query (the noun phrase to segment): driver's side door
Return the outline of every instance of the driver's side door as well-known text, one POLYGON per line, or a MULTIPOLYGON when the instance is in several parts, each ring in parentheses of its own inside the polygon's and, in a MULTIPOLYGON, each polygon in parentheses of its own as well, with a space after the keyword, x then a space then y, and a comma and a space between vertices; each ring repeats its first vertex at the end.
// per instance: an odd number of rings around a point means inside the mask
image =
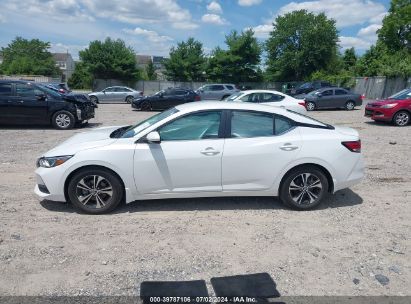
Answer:
POLYGON ((193 113, 183 116, 165 124, 157 129, 160 135, 161 143, 146 143, 143 138, 137 143, 134 160, 134 176, 137 189, 140 194, 185 193, 194 191, 213 192, 222 192, 221 173, 221 160, 223 152, 224 142, 221 129, 222 111, 214 110, 193 113))

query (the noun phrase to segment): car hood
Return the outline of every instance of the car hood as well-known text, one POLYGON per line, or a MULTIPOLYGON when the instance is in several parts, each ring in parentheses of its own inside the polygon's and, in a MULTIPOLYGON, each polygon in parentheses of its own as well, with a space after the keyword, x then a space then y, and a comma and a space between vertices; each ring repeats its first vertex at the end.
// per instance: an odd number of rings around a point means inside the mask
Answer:
POLYGON ((53 156, 72 155, 82 150, 90 149, 105 146, 111 144, 117 140, 117 138, 110 138, 110 134, 115 130, 122 126, 112 126, 108 127, 97 128, 91 131, 87 132, 83 132, 75 135, 71 137, 54 148, 50 150, 43 155, 47 157, 53 156))
POLYGON ((390 99, 383 99, 385 100, 380 100, 370 101, 368 104, 372 106, 381 106, 387 104, 400 102, 398 100, 390 99))

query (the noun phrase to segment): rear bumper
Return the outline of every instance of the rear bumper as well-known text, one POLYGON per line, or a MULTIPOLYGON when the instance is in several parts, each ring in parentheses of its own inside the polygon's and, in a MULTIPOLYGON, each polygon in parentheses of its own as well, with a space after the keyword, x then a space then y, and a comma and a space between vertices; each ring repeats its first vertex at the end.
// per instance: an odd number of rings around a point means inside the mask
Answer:
POLYGON ((343 189, 348 188, 357 184, 361 182, 364 177, 365 173, 364 174, 365 168, 365 167, 362 155, 361 156, 358 160, 353 168, 349 174, 347 178, 346 178, 342 181, 335 182, 334 188, 334 192, 343 189))

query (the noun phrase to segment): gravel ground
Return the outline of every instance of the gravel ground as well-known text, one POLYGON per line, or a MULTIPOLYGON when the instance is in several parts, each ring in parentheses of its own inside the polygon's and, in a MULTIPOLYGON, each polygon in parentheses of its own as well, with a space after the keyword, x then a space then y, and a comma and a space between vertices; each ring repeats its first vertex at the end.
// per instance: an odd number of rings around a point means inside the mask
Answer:
POLYGON ((51 128, 35 127, 0 127, 0 291, 0 295, 138 295, 140 283, 146 280, 179 280, 204 279, 208 284, 210 277, 263 272, 268 272, 275 281, 281 295, 411 295, 411 236, 411 147, 410 136, 411 126, 400 128, 372 122, 363 117, 363 109, 349 112, 340 110, 312 112, 312 116, 325 122, 353 127, 360 132, 366 164, 366 178, 360 185, 341 191, 330 197, 320 209, 307 212, 290 211, 273 198, 213 198, 146 201, 134 202, 109 215, 96 216, 79 214, 67 203, 39 202, 33 193, 35 161, 39 155, 74 134, 94 127, 127 124, 138 121, 152 114, 132 111, 128 105, 101 105, 97 111, 97 117, 85 128, 68 131, 58 131, 51 128))

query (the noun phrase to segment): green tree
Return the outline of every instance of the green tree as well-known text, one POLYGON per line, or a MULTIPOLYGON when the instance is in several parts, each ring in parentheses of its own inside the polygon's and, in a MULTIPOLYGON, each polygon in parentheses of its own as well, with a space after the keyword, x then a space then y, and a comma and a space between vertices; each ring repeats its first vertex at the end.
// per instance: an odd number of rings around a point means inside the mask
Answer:
POLYGON ((343 54, 342 59, 345 71, 346 70, 351 70, 355 67, 357 60, 357 56, 356 56, 354 47, 348 49, 346 49, 343 54))
POLYGON ((157 74, 156 74, 154 65, 152 61, 151 59, 145 69, 146 77, 147 75, 147 80, 156 80, 157 78, 157 74))
POLYGON ((50 42, 44 42, 38 39, 33 39, 29 40, 21 37, 17 37, 6 47, 2 47, 1 52, 3 56, 3 62, 1 65, 2 72, 6 74, 24 74, 33 75, 56 76, 60 75, 61 73, 54 61, 51 54, 48 50, 50 47, 50 42))
POLYGON ((92 89, 93 79, 92 75, 84 62, 78 62, 75 67, 75 69, 72 75, 68 80, 68 84, 70 88, 77 89, 92 89))
POLYGON ((302 80, 310 76, 313 72, 321 70, 328 70, 331 68, 330 63, 336 60, 337 52, 338 33, 335 25, 335 21, 327 18, 325 14, 321 13, 317 15, 310 13, 305 10, 298 10, 276 18, 273 24, 273 30, 270 34, 266 44, 266 49, 268 54, 267 69, 268 77, 272 80, 280 80, 284 81, 297 80, 302 80))
POLYGON ((237 31, 232 31, 226 38, 225 42, 229 49, 225 50, 218 47, 214 49, 209 60, 207 70, 207 76, 211 81, 230 82, 236 83, 245 82, 253 82, 262 80, 262 72, 259 66, 261 59, 261 54, 262 50, 252 30, 247 30, 239 34, 237 31))
POLYGON ((116 79, 128 81, 134 81, 140 79, 140 72, 136 65, 136 59, 134 51, 126 45, 124 41, 120 39, 114 40, 110 38, 106 38, 105 41, 98 41, 98 40, 90 42, 89 47, 79 52, 80 59, 83 63, 85 70, 89 72, 94 79, 116 79))
POLYGON ((164 64, 165 68, 165 74, 169 80, 182 81, 200 81, 204 80, 204 74, 203 74, 206 60, 204 54, 203 47, 202 43, 191 37, 187 41, 183 41, 178 43, 176 47, 173 46, 170 50, 169 59, 165 60, 164 64))
POLYGON ((378 32, 379 42, 383 43, 387 47, 387 51, 394 52, 404 49, 406 49, 411 53, 411 0, 392 0, 390 6, 389 13, 384 17, 382 28, 378 32))

